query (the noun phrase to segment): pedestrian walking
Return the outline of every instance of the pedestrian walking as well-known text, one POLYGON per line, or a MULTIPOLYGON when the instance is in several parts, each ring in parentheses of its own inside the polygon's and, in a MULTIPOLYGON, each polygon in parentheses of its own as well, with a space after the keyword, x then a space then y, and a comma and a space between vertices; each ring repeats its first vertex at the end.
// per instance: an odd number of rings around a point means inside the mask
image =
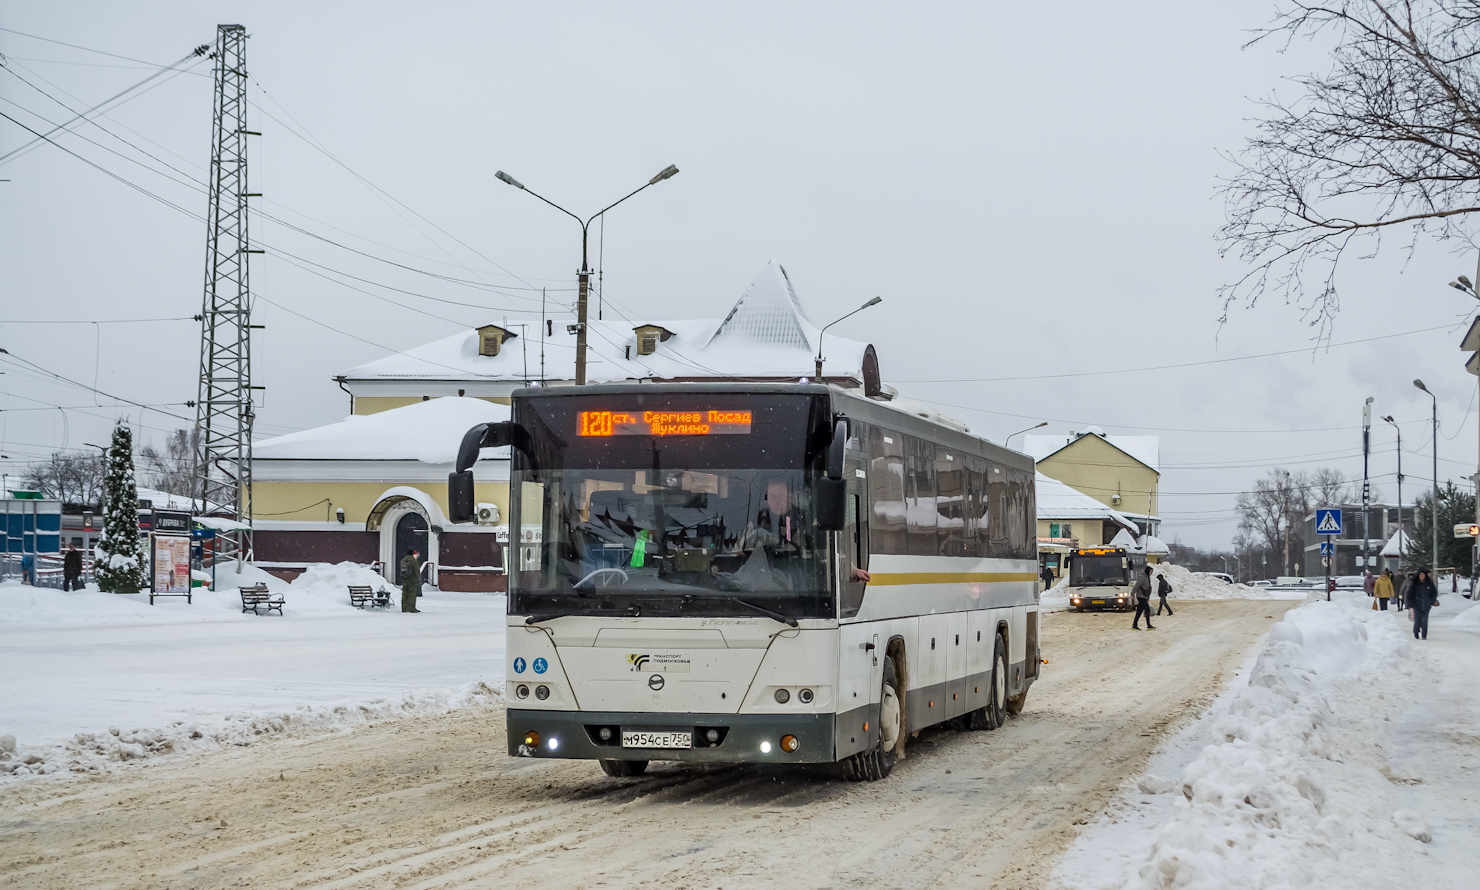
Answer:
POLYGON ((1374 587, 1376 601, 1374 605, 1382 611, 1387 611, 1389 606, 1389 600, 1393 595, 1393 577, 1390 569, 1384 569, 1382 575, 1377 578, 1374 587))
POLYGON ((1136 581, 1132 592, 1135 602, 1135 615, 1133 619, 1133 629, 1140 630, 1138 623, 1144 613, 1147 623, 1147 629, 1154 629, 1149 603, 1152 588, 1151 581, 1152 567, 1146 566, 1143 573, 1136 581))
POLYGON ((421 566, 416 548, 410 548, 402 559, 401 568, 403 577, 402 584, 402 613, 416 613, 420 611, 417 607, 417 598, 420 594, 421 576, 421 566))
POLYGON ((1409 572, 1404 575, 1402 583, 1397 595, 1396 608, 1400 611, 1406 607, 1408 593, 1414 580, 1414 572, 1409 572))
POLYGON ((35 555, 31 553, 24 553, 21 558, 21 565, 22 585, 28 585, 35 586, 36 582, 35 567, 36 562, 35 555))
POLYGON ((1406 596, 1413 623, 1413 631, 1415 639, 1427 639, 1430 609, 1439 602, 1437 589, 1428 570, 1420 569, 1406 596))
POLYGON ((1040 577, 1043 584, 1043 590, 1046 591, 1053 587, 1055 583, 1055 579, 1052 569, 1045 565, 1042 570, 1040 577))
POLYGON ((1158 617, 1162 614, 1162 610, 1165 609, 1168 616, 1172 616, 1173 612, 1166 599, 1173 588, 1164 573, 1158 575, 1157 588, 1157 592, 1159 599, 1159 603, 1156 613, 1158 617))
POLYGON ((1370 598, 1375 596, 1375 576, 1369 568, 1364 571, 1364 582, 1363 580, 1364 593, 1370 598))
POLYGON ((63 562, 63 591, 75 591, 80 590, 82 586, 80 580, 83 573, 83 561, 82 554, 73 543, 64 555, 63 562))

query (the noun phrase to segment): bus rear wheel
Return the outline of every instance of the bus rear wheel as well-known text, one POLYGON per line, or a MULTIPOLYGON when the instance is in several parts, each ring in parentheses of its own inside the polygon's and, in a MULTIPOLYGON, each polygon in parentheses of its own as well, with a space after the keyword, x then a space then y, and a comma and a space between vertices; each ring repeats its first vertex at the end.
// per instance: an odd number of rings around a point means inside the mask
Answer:
POLYGON ((877 718, 879 741, 870 750, 849 756, 843 762, 844 775, 851 781, 876 781, 884 779, 891 773, 895 763, 895 752, 902 741, 904 720, 902 699, 898 693, 898 678, 892 658, 886 656, 884 660, 880 702, 877 718))
POLYGON ((999 632, 995 637, 991 674, 988 679, 989 693, 989 702, 982 707, 970 712, 966 715, 968 728, 972 730, 991 730, 999 727, 1005 722, 1007 709, 1009 705, 1006 694, 1006 652, 1005 641, 999 632))
POLYGON ((643 760, 630 760, 600 759, 599 764, 603 772, 609 777, 632 777, 642 775, 649 765, 649 761, 643 760))

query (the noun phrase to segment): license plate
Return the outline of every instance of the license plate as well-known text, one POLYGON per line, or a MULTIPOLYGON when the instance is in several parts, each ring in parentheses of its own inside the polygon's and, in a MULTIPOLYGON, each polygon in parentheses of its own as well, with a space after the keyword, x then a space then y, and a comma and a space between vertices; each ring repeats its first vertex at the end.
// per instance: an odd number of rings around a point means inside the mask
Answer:
POLYGON ((1097 605, 1101 604, 1105 604, 1105 600, 1101 599, 1096 600, 1092 600, 1092 604, 1096 604, 1097 605))
POLYGON ((644 748, 667 749, 692 748, 692 732, 665 732, 623 731, 621 741, 623 748, 644 748))

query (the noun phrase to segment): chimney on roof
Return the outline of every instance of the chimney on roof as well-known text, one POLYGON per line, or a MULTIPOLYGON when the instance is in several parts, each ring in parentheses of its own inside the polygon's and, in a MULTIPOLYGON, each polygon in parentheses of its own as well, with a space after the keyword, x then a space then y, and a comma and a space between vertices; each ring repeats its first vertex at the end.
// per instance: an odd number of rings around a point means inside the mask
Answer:
POLYGON ((498 355, 504 341, 518 337, 515 333, 499 326, 490 324, 478 328, 478 355, 491 357, 498 355))

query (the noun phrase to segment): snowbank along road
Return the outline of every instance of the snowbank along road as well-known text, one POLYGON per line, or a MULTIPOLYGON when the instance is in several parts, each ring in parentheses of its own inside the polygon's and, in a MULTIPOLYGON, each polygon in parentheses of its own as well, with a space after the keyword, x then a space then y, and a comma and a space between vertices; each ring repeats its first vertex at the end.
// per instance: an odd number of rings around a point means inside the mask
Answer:
POLYGON ((1287 602, 1234 600, 1184 602, 1153 631, 1131 632, 1126 615, 1051 613, 1044 625, 1045 678, 1033 687, 1025 713, 994 732, 927 731, 911 742, 906 760, 882 783, 850 784, 828 771, 662 764, 637 779, 608 779, 592 762, 509 759, 499 707, 478 707, 372 725, 351 733, 263 742, 223 753, 168 759, 92 777, 36 780, 0 788, 0 887, 512 887, 1042 887, 1065 847, 1141 767, 1163 733, 1191 719, 1220 691, 1256 640, 1287 610, 1287 602))

